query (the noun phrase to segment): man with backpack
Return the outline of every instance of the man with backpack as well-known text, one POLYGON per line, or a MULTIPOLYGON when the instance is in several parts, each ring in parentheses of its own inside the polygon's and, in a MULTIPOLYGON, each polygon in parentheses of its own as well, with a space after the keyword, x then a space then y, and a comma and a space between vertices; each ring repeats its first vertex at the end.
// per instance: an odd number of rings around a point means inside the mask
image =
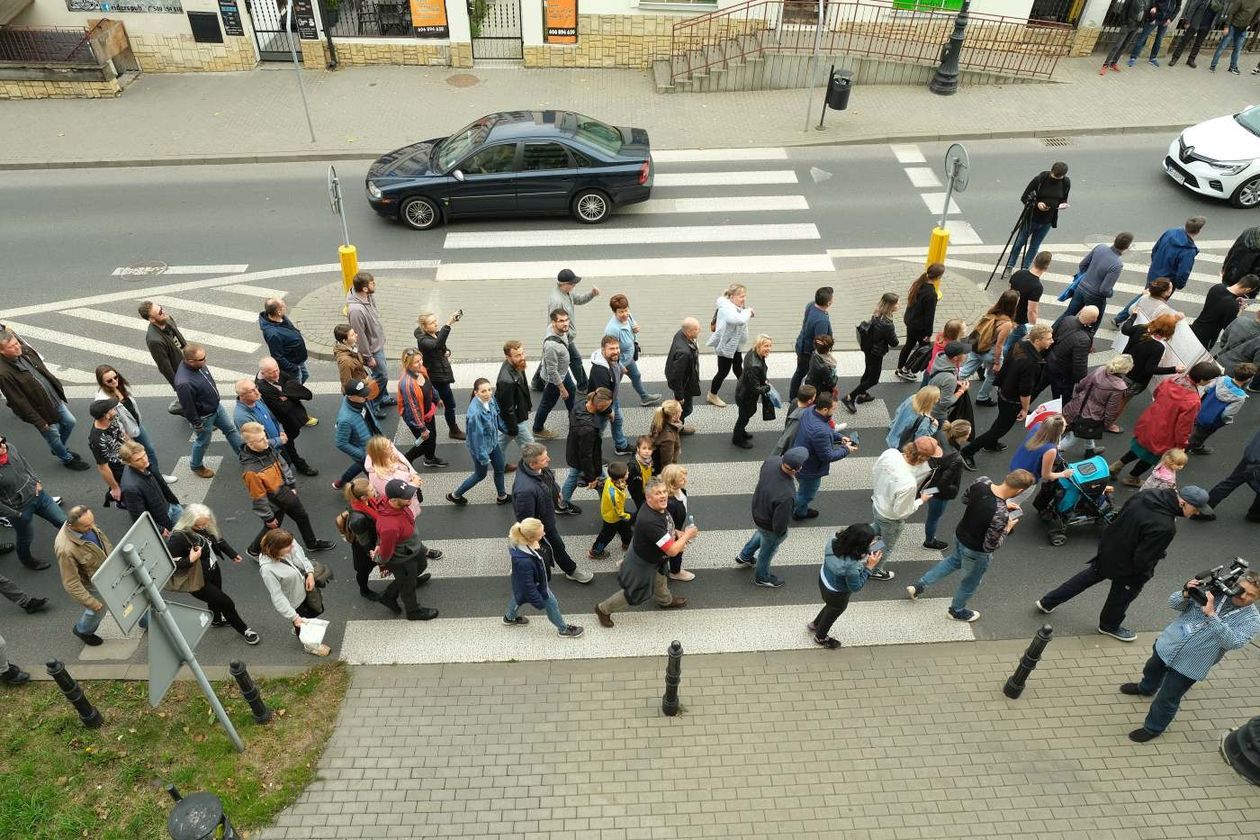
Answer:
MULTIPOLYGON (((814 404, 817 392, 814 386, 806 384, 802 384, 796 394, 796 401, 789 409, 785 419, 784 429, 771 453, 777 455, 782 455, 794 445, 802 413, 814 404)), ((840 424, 839 428, 845 428, 847 424, 840 424)))
POLYGON ((1220 376, 1213 385, 1206 389, 1202 397, 1201 408, 1197 416, 1186 450, 1190 455, 1210 455, 1215 449, 1205 445, 1206 440, 1223 426, 1233 423, 1247 397, 1247 384, 1252 381, 1257 372, 1257 366, 1249 362, 1242 362, 1232 367, 1229 376, 1220 376))

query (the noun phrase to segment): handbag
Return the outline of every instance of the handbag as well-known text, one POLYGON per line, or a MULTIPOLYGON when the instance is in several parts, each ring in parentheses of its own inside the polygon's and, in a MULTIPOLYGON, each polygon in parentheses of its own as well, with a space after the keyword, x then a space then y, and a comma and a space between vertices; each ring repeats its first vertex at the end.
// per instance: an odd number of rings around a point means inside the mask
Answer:
MULTIPOLYGON (((1079 416, 1071 423, 1070 430, 1074 436, 1088 440, 1102 439, 1105 430, 1104 420, 1079 416)), ((1089 396, 1095 386, 1092 381, 1082 398, 1082 410, 1088 403, 1089 396)))
POLYGON ((636 339, 633 343, 633 352, 632 361, 636 362, 640 359, 641 355, 641 347, 638 341, 636 339))
POLYGON ((776 413, 775 406, 768 393, 761 396, 762 421, 773 421, 776 417, 776 413))
POLYGON ((328 582, 334 579, 334 575, 331 569, 325 564, 317 560, 311 560, 312 574, 316 586, 307 593, 304 602, 307 609, 316 615, 324 613, 323 595, 321 590, 326 586, 328 582))

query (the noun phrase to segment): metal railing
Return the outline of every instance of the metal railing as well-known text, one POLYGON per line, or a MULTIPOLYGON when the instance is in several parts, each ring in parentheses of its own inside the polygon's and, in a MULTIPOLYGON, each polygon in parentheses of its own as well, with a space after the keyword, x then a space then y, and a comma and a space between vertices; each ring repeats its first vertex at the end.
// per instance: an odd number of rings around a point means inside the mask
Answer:
POLYGON ((336 21, 327 27, 334 36, 349 37, 410 37, 414 36, 410 6, 406 0, 341 0, 335 11, 336 21))
MULTIPOLYGON (((814 0, 748 0, 741 4, 674 24, 672 33, 671 76, 674 80, 725 68, 768 53, 812 54, 815 43, 818 5, 814 0)), ((953 28, 955 12, 936 9, 909 9, 903 0, 824 0, 824 24, 820 39, 821 53, 936 65, 953 28)), ((1049 79, 1060 59, 1069 53, 1074 32, 1071 24, 1038 21, 972 12, 960 63, 962 70, 1049 79)))
POLYGON ((0 28, 0 61, 51 64, 97 65, 89 40, 95 28, 73 27, 44 27, 6 26, 0 28))

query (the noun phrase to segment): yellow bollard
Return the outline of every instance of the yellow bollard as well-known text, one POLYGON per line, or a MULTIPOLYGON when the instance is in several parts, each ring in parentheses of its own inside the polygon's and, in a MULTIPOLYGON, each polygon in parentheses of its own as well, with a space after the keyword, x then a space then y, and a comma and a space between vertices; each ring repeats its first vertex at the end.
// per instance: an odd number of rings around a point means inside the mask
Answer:
POLYGON ((342 274, 343 284, 343 291, 348 292, 351 287, 354 276, 358 273, 357 248, 352 245, 343 245, 338 248, 342 274))
POLYGON ((934 227, 932 231, 926 261, 926 265, 930 265, 933 263, 945 263, 950 237, 949 230, 939 227, 934 227))

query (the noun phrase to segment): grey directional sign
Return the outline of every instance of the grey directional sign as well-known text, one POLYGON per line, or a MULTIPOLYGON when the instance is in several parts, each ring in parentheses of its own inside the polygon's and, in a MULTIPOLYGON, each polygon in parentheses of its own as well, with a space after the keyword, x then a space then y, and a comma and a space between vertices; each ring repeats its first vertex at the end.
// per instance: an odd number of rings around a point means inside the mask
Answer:
MULTIPOLYGON (((185 662, 177 643, 170 636, 163 622, 154 622, 149 630, 149 702, 152 707, 158 706, 185 662)), ((189 648, 194 649, 209 627, 212 617, 211 612, 204 609, 167 601, 166 606, 189 648)))
POLYGON ((174 564, 159 530, 149 514, 145 512, 120 540, 116 541, 114 549, 93 576, 92 582, 123 633, 130 633, 151 605, 143 585, 136 578, 123 554, 123 546, 134 546, 158 589, 164 586, 174 572, 174 564))

